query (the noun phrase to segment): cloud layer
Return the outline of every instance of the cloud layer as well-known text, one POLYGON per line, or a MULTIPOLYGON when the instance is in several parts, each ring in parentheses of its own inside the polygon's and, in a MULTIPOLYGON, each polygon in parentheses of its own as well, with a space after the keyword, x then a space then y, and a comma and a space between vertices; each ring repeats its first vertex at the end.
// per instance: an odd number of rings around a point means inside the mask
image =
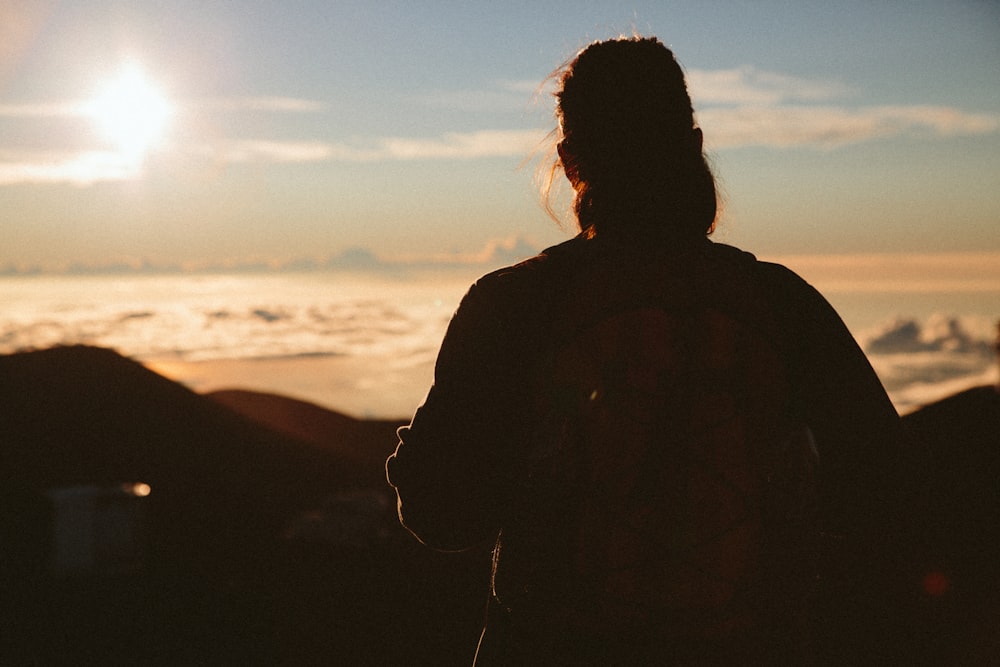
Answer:
MULTIPOLYGON (((144 276, 125 281, 118 277, 50 277, 28 281, 13 281, 5 285, 6 306, 0 316, 0 354, 55 345, 84 343, 111 347, 141 359, 191 361, 300 359, 322 357, 350 359, 360 377, 377 377, 366 372, 374 368, 422 368, 428 376, 448 321, 469 282, 465 275, 446 278, 392 280, 323 274, 284 276, 245 274, 144 276)), ((904 412, 968 387, 997 382, 997 367, 992 345, 996 322, 973 316, 937 315, 927 318, 893 318, 857 336, 898 409, 904 412)), ((412 386, 402 403, 416 406, 427 386, 412 386)), ((361 265, 374 260, 363 254, 353 257, 361 265)), ((493 250, 517 252, 517 245, 493 250)), ((374 397, 384 388, 372 386, 374 397)))
POLYGON ((693 69, 686 73, 689 91, 697 108, 703 105, 772 106, 790 102, 814 102, 849 96, 853 93, 846 85, 836 82, 804 79, 779 73, 763 71, 750 66, 723 70, 711 70, 693 69))
POLYGON ((851 108, 834 106, 780 106, 742 106, 734 108, 708 108, 697 113, 698 120, 705 132, 707 146, 716 150, 753 146, 780 148, 798 147, 828 149, 873 140, 904 136, 919 138, 938 138, 990 134, 1000 130, 1000 115, 968 113, 949 107, 933 106, 886 106, 851 108))
POLYGON ((56 153, 0 151, 0 186, 16 184, 64 183, 79 186, 86 186, 96 182, 128 180, 137 176, 139 172, 139 165, 127 155, 112 151, 93 151, 56 153))
POLYGON ((912 318, 894 317, 882 323, 862 341, 865 351, 898 409, 904 412, 973 386, 996 384, 998 380, 998 358, 994 348, 995 323, 979 317, 937 314, 923 321, 912 318))
MULTIPOLYGON (((688 77, 699 123, 705 129, 707 146, 715 151, 755 146, 777 149, 799 148, 828 150, 852 144, 895 137, 926 140, 1000 132, 1000 114, 971 112, 948 106, 921 105, 869 106, 848 103, 860 95, 840 82, 806 79, 747 66, 724 70, 690 70, 688 77)), ((320 135, 293 140, 264 136, 232 135, 208 141, 191 136, 173 149, 176 155, 197 156, 213 164, 248 162, 282 164, 329 161, 358 162, 524 158, 537 150, 547 136, 548 129, 495 127, 425 136, 388 135, 333 139, 320 135)), ((59 149, 12 152, 11 147, 0 144, 0 185, 47 182, 83 185, 99 181, 137 178, 142 165, 126 164, 106 150, 91 150, 59 155, 59 149)), ((467 114, 523 112, 541 99, 536 83, 521 81, 498 81, 490 89, 437 91, 408 99, 408 103, 467 114)), ((191 100, 177 106, 189 114, 236 115, 243 114, 323 114, 329 106, 321 100, 272 96, 191 100)), ((0 120, 56 123, 80 115, 81 103, 0 104, 0 120)))

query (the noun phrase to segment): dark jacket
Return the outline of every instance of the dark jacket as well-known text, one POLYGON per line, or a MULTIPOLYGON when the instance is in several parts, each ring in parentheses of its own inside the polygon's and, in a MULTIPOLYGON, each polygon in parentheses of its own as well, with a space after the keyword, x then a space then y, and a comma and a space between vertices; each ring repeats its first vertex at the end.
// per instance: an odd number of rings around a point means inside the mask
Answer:
MULTIPOLYGON (((470 288, 450 324, 436 363, 434 384, 409 426, 399 429, 400 445, 387 462, 388 481, 398 490, 400 520, 425 544, 443 550, 460 550, 504 534, 499 540, 497 570, 504 569, 504 540, 516 542, 518 526, 532 510, 525 507, 525 486, 552 403, 539 400, 556 350, 611 314, 655 306, 671 313, 681 321, 704 322, 695 314, 710 311, 737 322, 774 347, 783 390, 783 419, 809 427, 818 451, 817 506, 813 518, 817 532, 843 545, 833 560, 845 563, 870 550, 873 536, 883 532, 892 485, 888 482, 898 454, 898 417, 869 363, 833 308, 809 285, 784 266, 757 261, 750 253, 708 241, 668 248, 578 237, 517 265, 485 275, 470 288)), ((560 634, 559 624, 538 623, 526 654, 543 655, 545 638, 560 634)), ((558 524, 575 510, 570 505, 540 520, 558 524)), ((581 641, 569 631, 565 643, 553 638, 556 654, 581 641)), ((495 604, 495 614, 516 616, 518 610, 495 604)), ((819 624, 831 627, 839 622, 821 611, 819 624)), ((516 617, 506 646, 518 645, 516 617)), ((546 559, 550 555, 543 550, 521 558, 546 559)), ((637 639, 631 635, 623 643, 634 645, 637 639)), ((615 661, 610 653, 601 662, 615 661)))

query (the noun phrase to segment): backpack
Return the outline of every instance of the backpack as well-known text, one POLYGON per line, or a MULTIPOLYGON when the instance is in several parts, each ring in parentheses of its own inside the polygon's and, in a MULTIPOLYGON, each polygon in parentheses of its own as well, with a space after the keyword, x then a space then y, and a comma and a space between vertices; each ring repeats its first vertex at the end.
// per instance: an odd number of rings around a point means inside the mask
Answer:
POLYGON ((512 636, 567 637, 591 651, 627 647, 632 655, 681 654, 686 646, 704 656, 705 647, 727 643, 741 652, 739 637, 766 643, 772 634, 803 643, 798 626, 811 579, 812 512, 816 496, 816 450, 808 429, 788 414, 789 385, 773 326, 764 309, 737 288, 733 309, 700 295, 676 300, 645 296, 622 301, 597 295, 555 317, 574 324, 561 330, 539 373, 535 424, 512 515, 494 551, 493 602, 513 619, 512 636))

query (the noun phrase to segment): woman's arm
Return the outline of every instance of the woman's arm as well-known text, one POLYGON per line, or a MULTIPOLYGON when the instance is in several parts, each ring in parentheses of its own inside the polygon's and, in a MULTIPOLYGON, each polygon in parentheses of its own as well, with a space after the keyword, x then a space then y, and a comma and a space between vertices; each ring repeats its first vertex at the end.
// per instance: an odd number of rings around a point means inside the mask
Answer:
POLYGON ((495 537, 510 482, 511 450, 516 444, 518 428, 525 420, 522 335, 511 326, 510 310, 495 287, 496 280, 484 280, 471 287, 449 325, 436 362, 434 383, 422 405, 417 410, 410 424, 398 430, 400 443, 386 465, 388 482, 397 490, 400 520, 420 541, 441 550, 459 550, 495 537))
POLYGON ((820 490, 823 499, 821 519, 828 530, 839 533, 873 530, 872 523, 885 520, 899 489, 899 475, 903 464, 901 427, 897 413, 867 358, 835 310, 820 293, 791 271, 778 265, 760 263, 761 267, 780 308, 778 315, 783 321, 794 407, 813 432, 819 452, 820 490))

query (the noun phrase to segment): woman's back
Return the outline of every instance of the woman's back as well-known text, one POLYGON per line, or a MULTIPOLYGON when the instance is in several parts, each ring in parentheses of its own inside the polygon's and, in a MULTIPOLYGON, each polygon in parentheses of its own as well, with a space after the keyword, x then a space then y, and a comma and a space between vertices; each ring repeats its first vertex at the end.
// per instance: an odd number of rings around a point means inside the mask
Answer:
MULTIPOLYGON (((519 265, 486 275, 470 289, 452 320, 435 366, 435 382, 386 465, 388 478, 399 494, 401 520, 428 545, 455 550, 496 538, 492 600, 478 664, 804 664, 811 660, 813 630, 825 625, 830 642, 840 642, 842 625, 858 622, 851 607, 806 606, 811 586, 834 559, 855 565, 881 525, 884 483, 894 462, 898 417, 864 355, 829 304, 791 271, 705 238, 715 228, 716 196, 680 67, 663 44, 646 38, 595 43, 579 54, 560 74, 558 163, 574 190, 574 210, 582 234, 519 265)), ((859 572, 842 569, 826 583, 848 596, 859 572)))
POLYGON ((586 658, 602 664, 690 652, 703 656, 708 649, 746 659, 755 652, 783 662, 802 649, 804 633, 794 626, 803 611, 805 586, 815 564, 803 556, 816 528, 809 513, 816 497, 814 449, 791 405, 780 321, 748 254, 705 242, 684 252, 655 253, 608 242, 577 240, 549 252, 543 271, 531 272, 530 287, 507 274, 509 291, 544 307, 538 323, 524 322, 524 331, 540 331, 532 345, 543 359, 523 364, 538 371, 525 381, 535 399, 528 449, 514 458, 531 461, 510 488, 509 514, 503 518, 494 575, 494 622, 509 624, 504 641, 512 665, 535 655, 534 664, 550 663, 557 655, 569 665, 586 658))

